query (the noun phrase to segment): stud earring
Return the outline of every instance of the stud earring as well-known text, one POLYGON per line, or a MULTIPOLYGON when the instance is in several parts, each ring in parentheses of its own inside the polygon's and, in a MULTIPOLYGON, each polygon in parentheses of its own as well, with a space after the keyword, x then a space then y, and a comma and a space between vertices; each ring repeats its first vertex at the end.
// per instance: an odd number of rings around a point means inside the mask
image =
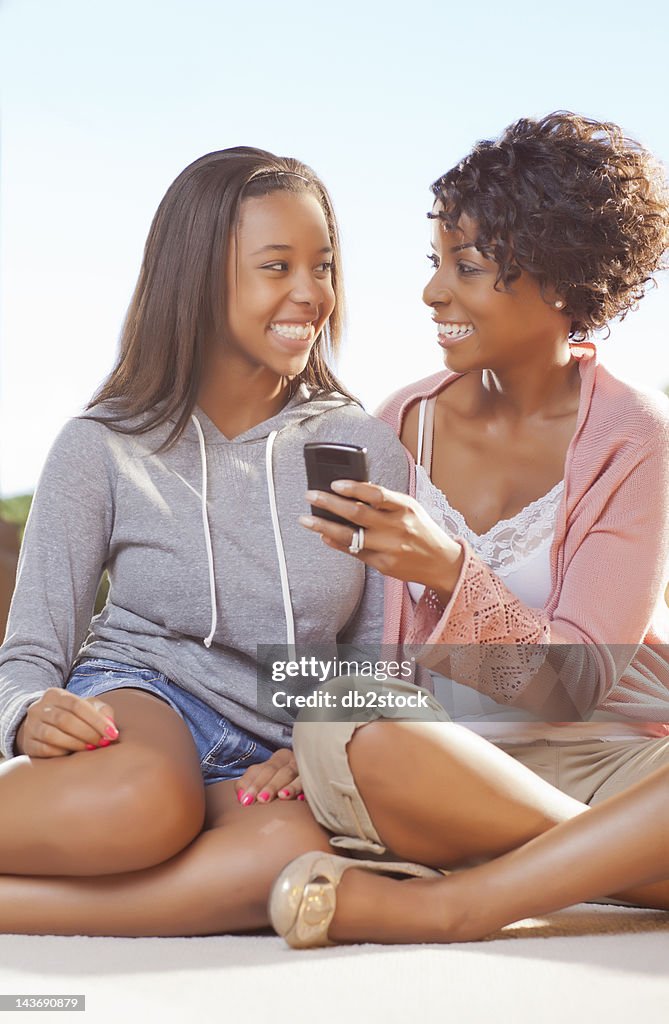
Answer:
POLYGON ((558 309, 560 309, 564 308, 565 304, 566 303, 562 300, 556 300, 554 303, 554 307, 558 309))

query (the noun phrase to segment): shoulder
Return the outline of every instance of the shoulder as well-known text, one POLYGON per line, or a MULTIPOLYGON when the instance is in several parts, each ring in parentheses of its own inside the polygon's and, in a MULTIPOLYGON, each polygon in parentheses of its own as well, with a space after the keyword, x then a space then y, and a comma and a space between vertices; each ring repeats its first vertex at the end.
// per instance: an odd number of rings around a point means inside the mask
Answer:
POLYGON ((669 397, 659 390, 639 388, 616 377, 600 363, 596 368, 590 412, 594 421, 620 440, 631 440, 642 446, 654 442, 669 441, 669 397))
POLYGON ((110 477, 116 476, 117 468, 131 457, 135 443, 135 436, 114 430, 97 408, 93 410, 88 410, 66 421, 56 436, 50 448, 45 467, 52 472, 85 475, 93 479, 96 475, 105 470, 110 477))
POLYGON ((103 449, 110 431, 104 424, 83 413, 67 420, 61 428, 55 438, 51 449, 51 453, 66 455, 70 453, 81 456, 97 449, 103 449))
POLYGON ((313 421, 313 428, 320 433, 336 430, 338 439, 344 442, 399 446, 398 440, 391 427, 373 416, 356 403, 353 402, 334 407, 313 421))
POLYGON ((377 417, 390 425, 399 434, 404 416, 410 407, 424 397, 432 397, 458 375, 448 371, 440 371, 403 387, 384 400, 375 412, 377 417))
POLYGON ((310 422, 310 431, 314 440, 338 441, 366 448, 370 475, 370 479, 393 489, 405 491, 408 485, 409 465, 407 453, 391 426, 375 418, 355 403, 349 403, 332 409, 310 422))

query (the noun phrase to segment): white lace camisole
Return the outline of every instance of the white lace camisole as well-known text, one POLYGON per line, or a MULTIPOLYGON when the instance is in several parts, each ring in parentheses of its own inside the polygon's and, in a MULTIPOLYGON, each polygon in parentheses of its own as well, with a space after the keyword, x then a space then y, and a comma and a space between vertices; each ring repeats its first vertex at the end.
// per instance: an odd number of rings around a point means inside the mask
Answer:
MULTIPOLYGON (((416 477, 416 498, 436 523, 451 537, 465 539, 473 550, 519 599, 531 607, 540 608, 547 603, 551 586, 550 552, 565 481, 560 481, 546 494, 531 503, 510 519, 501 520, 480 536, 470 529, 461 513, 450 505, 446 497, 432 482, 428 474, 431 458, 434 400, 422 399, 419 411, 418 443, 416 477), (423 451, 427 448, 427 457, 423 459, 423 451), (427 430, 428 446, 424 444, 427 430)), ((460 722, 491 741, 518 743, 547 739, 571 740, 588 738, 617 739, 638 739, 642 731, 632 724, 601 725, 593 736, 592 726, 586 726, 587 737, 581 725, 554 727, 538 721, 530 712, 505 706, 467 686, 433 673, 432 677, 436 696, 454 722, 460 722)), ((421 584, 408 583, 413 601, 419 600, 425 589, 421 584)))

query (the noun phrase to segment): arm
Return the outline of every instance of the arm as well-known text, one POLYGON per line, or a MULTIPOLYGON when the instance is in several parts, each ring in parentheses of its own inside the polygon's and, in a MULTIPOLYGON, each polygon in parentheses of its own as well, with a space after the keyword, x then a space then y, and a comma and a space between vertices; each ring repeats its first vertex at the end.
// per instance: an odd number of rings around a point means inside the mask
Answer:
MULTIPOLYGON (((664 425, 644 444, 629 449, 620 465, 604 470, 587 492, 587 500, 571 511, 567 543, 559 550, 559 595, 547 611, 532 608, 519 601, 464 542, 455 542, 438 528, 414 500, 370 484, 334 485, 342 498, 320 493, 313 503, 337 512, 365 528, 366 548, 357 558, 387 575, 423 583, 429 588, 417 606, 414 624, 405 640, 420 663, 486 694, 501 703, 516 704, 546 721, 583 720, 599 705, 625 672, 646 635, 665 588, 669 555, 669 425, 664 425)), ((321 533, 330 545, 345 552, 350 541, 351 529, 316 518, 304 525, 321 533)), ((658 658, 659 671, 669 677, 666 659, 658 658)), ((665 702, 654 717, 666 720, 665 702)))
POLYGON ((72 420, 64 427, 49 453, 34 497, 22 547, 5 641, 0 651, 0 748, 7 756, 13 755, 16 733, 28 709, 49 688, 63 686, 90 623, 96 592, 109 547, 113 518, 114 481, 109 459, 105 455, 102 437, 107 428, 87 420, 72 420))
POLYGON ((557 603, 546 611, 531 608, 519 601, 464 543, 464 562, 452 593, 442 602, 427 592, 417 607, 414 625, 407 642, 420 644, 423 663, 500 701, 529 709, 546 720, 582 720, 601 702, 624 674, 646 634, 666 583, 669 559, 669 442, 666 429, 639 447, 578 546, 570 552, 567 544, 560 554, 566 559, 557 603))

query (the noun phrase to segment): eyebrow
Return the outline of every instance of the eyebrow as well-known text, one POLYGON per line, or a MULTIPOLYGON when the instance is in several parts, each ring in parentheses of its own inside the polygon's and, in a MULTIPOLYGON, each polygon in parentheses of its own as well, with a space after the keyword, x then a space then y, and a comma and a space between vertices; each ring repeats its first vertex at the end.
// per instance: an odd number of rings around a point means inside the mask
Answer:
MULTIPOLYGON (((449 249, 449 253, 454 253, 465 250, 471 248, 473 249, 485 258, 485 253, 480 249, 472 242, 467 242, 453 247, 449 249)), ((435 246, 430 242, 432 250, 436 252, 435 246)))
MULTIPOLYGON (((251 254, 254 256, 264 252, 272 250, 277 251, 284 251, 291 250, 295 247, 285 244, 268 244, 251 254)), ((323 254, 333 253, 333 248, 330 246, 326 246, 317 251, 323 254)))

